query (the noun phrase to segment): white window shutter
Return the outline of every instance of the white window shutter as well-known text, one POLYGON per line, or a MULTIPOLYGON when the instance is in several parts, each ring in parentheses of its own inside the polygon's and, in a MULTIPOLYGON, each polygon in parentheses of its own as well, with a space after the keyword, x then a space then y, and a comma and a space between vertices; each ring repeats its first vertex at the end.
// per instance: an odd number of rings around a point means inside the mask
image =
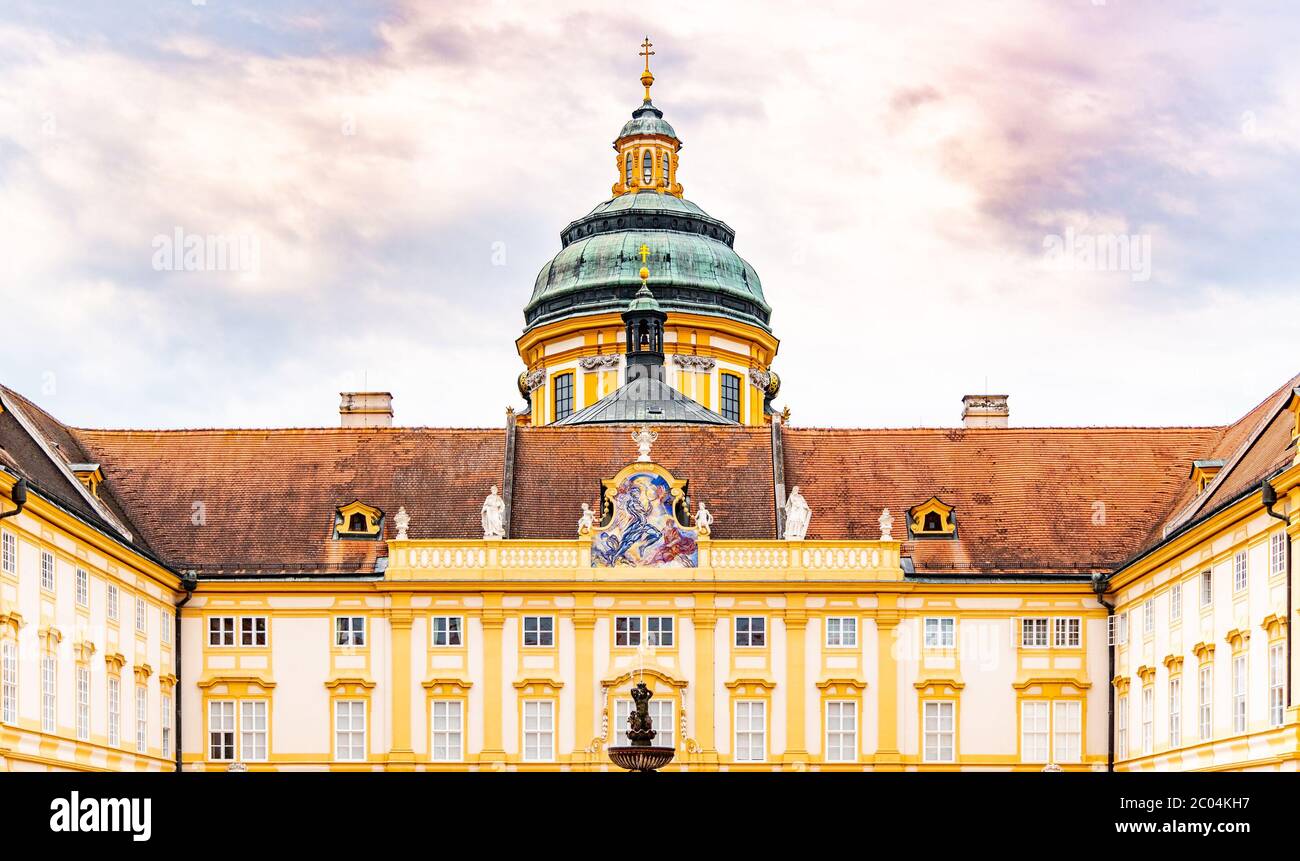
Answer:
POLYGON ((1022 620, 1018 617, 1012 617, 1011 622, 1011 646, 1017 649, 1021 644, 1021 638, 1022 620))
POLYGON ((1107 633, 1108 639, 1108 646, 1112 646, 1116 645, 1116 628, 1117 618, 1114 614, 1108 617, 1107 633))

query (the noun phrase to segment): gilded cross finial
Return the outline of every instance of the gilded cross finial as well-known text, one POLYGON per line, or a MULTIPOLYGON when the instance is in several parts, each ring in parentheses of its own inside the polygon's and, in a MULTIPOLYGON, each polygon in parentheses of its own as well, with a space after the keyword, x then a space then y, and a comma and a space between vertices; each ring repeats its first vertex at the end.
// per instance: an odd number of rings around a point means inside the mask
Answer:
POLYGON ((645 67, 641 78, 641 82, 645 89, 644 101, 650 102, 650 88, 654 81, 654 77, 650 70, 649 63, 649 57, 656 53, 651 50, 652 44, 647 35, 641 46, 642 50, 639 55, 645 57, 645 67))
POLYGON ((645 264, 647 260, 650 250, 646 244, 642 244, 638 251, 641 257, 642 263, 645 264))
POLYGON ((647 259, 650 251, 649 246, 643 243, 640 247, 638 253, 639 253, 643 264, 638 273, 643 283, 643 288, 647 287, 648 278, 650 273, 647 264, 647 259))

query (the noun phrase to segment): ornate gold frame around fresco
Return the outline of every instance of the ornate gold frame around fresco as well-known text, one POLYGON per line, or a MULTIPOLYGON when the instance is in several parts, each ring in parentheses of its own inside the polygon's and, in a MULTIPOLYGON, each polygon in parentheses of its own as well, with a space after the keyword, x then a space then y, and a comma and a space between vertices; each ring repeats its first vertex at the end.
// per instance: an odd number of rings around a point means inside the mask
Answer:
POLYGON ((601 513, 600 528, 606 528, 611 525, 613 517, 613 501, 617 494, 619 486, 631 475, 645 473, 657 475, 666 481, 670 490, 672 502, 672 513, 679 527, 686 529, 693 528, 686 507, 687 490, 689 481, 676 479, 667 469, 653 462, 644 461, 629 464, 613 477, 601 480, 601 513))

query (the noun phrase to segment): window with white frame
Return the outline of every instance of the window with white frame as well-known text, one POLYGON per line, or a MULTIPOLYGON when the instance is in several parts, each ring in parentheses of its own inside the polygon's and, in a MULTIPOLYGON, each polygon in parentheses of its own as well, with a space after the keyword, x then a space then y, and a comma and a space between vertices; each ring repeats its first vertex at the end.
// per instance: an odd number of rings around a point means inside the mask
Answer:
POLYGON ((1242 653, 1233 656, 1231 667, 1233 729, 1234 733, 1242 733, 1246 731, 1247 723, 1247 672, 1246 655, 1242 653))
POLYGON ((79 740, 88 740, 90 735, 90 672, 88 667, 82 666, 76 666, 76 735, 79 740))
POLYGON ((1212 665, 1207 664, 1200 667, 1198 677, 1198 716, 1199 736, 1201 740, 1208 740, 1212 738, 1213 690, 1213 672, 1212 665))
POLYGON ((1181 746, 1181 676, 1172 676, 1168 683, 1169 746, 1174 747, 1181 746))
POLYGON ((1269 717, 1271 726, 1281 726, 1284 718, 1285 704, 1284 686, 1285 682, 1285 663, 1284 646, 1280 642, 1270 645, 1268 662, 1269 666, 1269 717))
POLYGON ((1050 731, 1049 720, 1049 702, 1044 701, 1025 701, 1021 702, 1022 759, 1027 762, 1044 763, 1048 761, 1050 731))
POLYGON ((615 645, 621 647, 632 647, 639 646, 641 641, 641 616, 617 616, 615 620, 615 645))
MULTIPOLYGON (((673 702, 667 699, 652 699, 647 705, 653 728, 656 734, 651 743, 655 746, 674 747, 673 702)), ((634 706, 633 701, 629 699, 620 699, 615 702, 616 744, 625 746, 630 743, 627 734, 628 720, 634 706)))
POLYGON ((76 605, 84 607, 88 607, 89 603, 89 574, 85 569, 77 568, 75 576, 75 593, 76 605))
POLYGON ((1273 533, 1270 537, 1270 576, 1277 576, 1285 573, 1286 547, 1287 536, 1285 530, 1280 530, 1273 533))
POLYGON ((523 744, 525 761, 550 761, 554 759, 554 702, 549 700, 529 700, 523 702, 523 744))
POLYGON ((120 745, 121 716, 121 688, 120 679, 116 676, 109 676, 107 683, 108 719, 108 743, 111 747, 120 745))
POLYGON ((826 622, 826 647, 831 648, 855 648, 857 644, 857 617, 827 617, 826 622))
POLYGON ((7 574, 16 575, 17 571, 17 558, 16 537, 9 531, 0 531, 0 570, 7 574))
POLYGON ((923 757, 925 762, 953 762, 955 757, 955 701, 926 701, 923 705, 923 757))
POLYGON ((550 616, 523 616, 523 646, 528 647, 554 647, 554 618, 550 616))
POLYGON ((1248 559, 1246 551, 1241 551, 1234 556, 1233 565, 1233 587, 1234 593, 1242 592, 1247 588, 1248 582, 1248 559))
POLYGON ((1169 592, 1169 621, 1172 623, 1180 620, 1182 613, 1182 582, 1173 584, 1169 592))
POLYGON ((670 616, 650 616, 645 618, 646 628, 646 636, 648 645, 657 647, 670 648, 674 647, 674 618, 670 616))
POLYGON ((16 723, 16 713, 18 694, 18 680, 17 647, 14 641, 7 639, 0 642, 0 722, 11 724, 16 723))
POLYGON ((762 647, 766 646, 765 629, 765 617, 737 616, 735 620, 735 647, 762 647))
POLYGON ((1116 616, 1117 633, 1116 642, 1120 645, 1127 645, 1129 636, 1129 612, 1124 612, 1116 616))
POLYGON ((267 643, 267 633, 268 629, 267 616, 245 616, 240 618, 240 645, 246 647, 265 647, 267 643))
POLYGON ((1149 599, 1142 604, 1143 632, 1144 635, 1150 635, 1154 633, 1155 622, 1154 602, 1149 599))
POLYGON ((827 701, 826 706, 826 761, 851 762, 857 760, 857 703, 853 701, 827 701))
POLYGON ((1117 729, 1116 754, 1118 759, 1126 759, 1128 755, 1128 694, 1122 694, 1117 699, 1117 729))
POLYGON ((116 584, 108 583, 106 589, 106 611, 108 620, 115 622, 119 620, 120 604, 120 597, 119 590, 116 584))
POLYGON ((924 619, 924 647, 929 648, 955 648, 955 618, 949 617, 929 617, 924 619))
POLYGON ((1053 702, 1053 730, 1054 762, 1059 763, 1076 763, 1082 760, 1082 703, 1077 700, 1059 700, 1053 702))
POLYGON ((1049 619, 1045 617, 1030 617, 1021 619, 1021 646, 1031 648, 1046 648, 1048 644, 1049 619))
POLYGON ((462 704, 461 700, 433 700, 431 704, 431 715, 430 719, 431 737, 430 756, 433 761, 450 762, 462 761, 463 756, 463 725, 462 704))
POLYGON ((226 647, 235 645, 235 617, 208 617, 208 641, 210 647, 226 647))
POLYGON ((163 693, 160 698, 161 716, 161 756, 166 758, 171 756, 172 706, 171 696, 163 693))
POLYGON ((364 761, 366 757, 366 702, 362 700, 340 700, 335 702, 335 758, 340 761, 364 761))
POLYGON ((135 698, 136 710, 136 752, 143 753, 147 751, 147 688, 142 685, 137 685, 135 698))
POLYGON ((735 743, 735 762, 763 762, 766 758, 766 702, 761 700, 746 701, 742 700, 734 703, 735 743))
POLYGON ((1141 742, 1143 755, 1149 755, 1153 749, 1154 714, 1153 697, 1153 686, 1146 685, 1142 688, 1141 697, 1141 742))
POLYGON ((1199 592, 1200 598, 1200 607, 1205 608, 1211 606, 1213 599, 1213 575, 1212 570, 1207 569, 1201 573, 1199 578, 1200 586, 1199 592))
POLYGON ((54 554, 48 551, 42 551, 41 558, 41 588, 49 592, 55 591, 56 584, 55 575, 55 558, 54 554))
POLYGON ((141 597, 137 597, 135 605, 135 629, 139 632, 145 632, 147 629, 147 606, 145 600, 141 597))
POLYGON ((215 761, 233 761, 235 757, 235 701, 210 701, 208 718, 209 728, 209 759, 215 761))
POLYGON ((1079 648, 1081 644, 1081 619, 1077 617, 1056 617, 1054 621, 1054 644, 1056 648, 1079 648))
POLYGON ((42 731, 48 733, 56 732, 56 684, 57 680, 56 671, 56 657, 48 651, 42 654, 41 667, 41 701, 42 731))
POLYGON ((240 756, 242 761, 263 761, 267 759, 268 743, 268 704, 266 700, 241 700, 239 704, 240 710, 240 756))
POLYGON ((431 620, 431 628, 432 646, 437 647, 459 647, 463 645, 462 633, 463 623, 462 617, 456 616, 433 616, 431 620))
POLYGON ((162 644, 171 644, 172 640, 172 619, 168 607, 160 607, 159 611, 160 623, 159 627, 160 631, 160 636, 162 644))
POLYGON ((341 616, 335 618, 335 645, 341 647, 364 647, 366 643, 366 619, 362 616, 341 616))

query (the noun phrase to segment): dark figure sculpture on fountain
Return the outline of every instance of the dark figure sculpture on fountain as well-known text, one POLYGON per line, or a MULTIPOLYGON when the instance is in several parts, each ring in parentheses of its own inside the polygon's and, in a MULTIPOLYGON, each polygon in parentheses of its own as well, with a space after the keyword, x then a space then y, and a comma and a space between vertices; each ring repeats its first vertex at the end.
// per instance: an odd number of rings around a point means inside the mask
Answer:
POLYGON ((656 735, 648 709, 648 703, 653 695, 643 681, 632 688, 631 695, 634 701, 635 707, 629 715, 627 737, 631 746, 649 746, 656 735))

